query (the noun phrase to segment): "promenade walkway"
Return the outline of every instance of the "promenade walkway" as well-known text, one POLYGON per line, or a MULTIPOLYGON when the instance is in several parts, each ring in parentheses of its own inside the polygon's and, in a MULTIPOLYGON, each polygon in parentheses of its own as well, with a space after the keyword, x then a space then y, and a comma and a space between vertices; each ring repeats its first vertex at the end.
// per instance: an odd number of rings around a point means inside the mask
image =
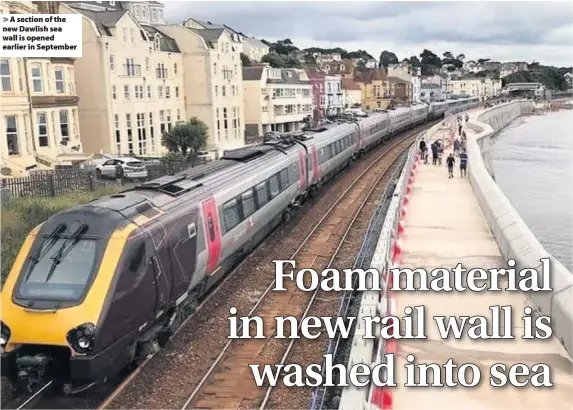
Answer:
MULTIPOLYGON (((399 340, 397 344, 396 381, 398 387, 392 388, 393 409, 516 409, 573 409, 573 377, 572 364, 562 346, 555 340, 522 340, 523 330, 521 318, 529 300, 520 292, 473 292, 394 292, 397 316, 403 316, 405 307, 425 305, 427 340, 399 340), (465 336, 460 339, 441 340, 433 316, 481 315, 491 317, 490 306, 494 305, 512 306, 514 340, 497 340, 475 341, 465 336), (408 354, 414 354, 417 364, 445 364, 450 357, 459 366, 466 363, 473 363, 481 369, 481 383, 474 388, 425 387, 404 387, 406 376, 405 364, 408 354), (549 364, 554 388, 514 387, 490 387, 490 367, 495 363, 506 363, 508 370, 512 364, 521 363, 531 366, 540 363, 549 364)), ((457 157, 455 178, 448 179, 445 158, 450 150, 446 150, 442 167, 419 163, 408 208, 404 231, 402 267, 431 269, 441 267, 451 269, 461 262, 465 268, 489 268, 506 266, 468 180, 460 177, 457 157)), ((471 369, 466 374, 471 382, 471 369)), ((474 136, 468 131, 468 139, 474 136)))

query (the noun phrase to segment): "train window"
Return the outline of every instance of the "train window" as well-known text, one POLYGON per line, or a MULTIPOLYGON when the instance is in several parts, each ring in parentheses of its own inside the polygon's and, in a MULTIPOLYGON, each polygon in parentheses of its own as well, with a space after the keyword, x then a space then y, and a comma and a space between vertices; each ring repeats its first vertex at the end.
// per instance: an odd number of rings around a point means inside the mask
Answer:
POLYGON ((257 198, 257 202, 258 206, 259 209, 268 203, 269 199, 268 194, 266 182, 263 182, 256 187, 257 198))
POLYGON ((211 215, 212 214, 208 214, 207 221, 209 236, 210 241, 213 242, 215 241, 215 231, 213 219, 211 215))
POLYGON ((284 190, 289 187, 289 183, 288 168, 284 168, 280 173, 280 179, 282 190, 284 190))
POLYGON ((253 214, 256 210, 256 207, 254 195, 252 190, 251 190, 244 192, 241 196, 242 207, 243 211, 243 217, 246 218, 253 214))
POLYGON ((223 205, 224 221, 226 232, 228 232, 240 223, 239 211, 237 201, 237 199, 232 199, 223 205))
POLYGON ((134 251, 128 262, 128 270, 132 273, 136 273, 139 269, 144 259, 145 253, 145 244, 146 243, 142 242, 136 246, 134 251))
POLYGON ((61 249, 68 243, 67 238, 62 237, 55 241, 54 245, 41 256, 35 264, 29 264, 29 270, 20 283, 17 290, 17 297, 34 300, 49 300, 76 301, 80 299, 87 287, 96 262, 97 241, 93 239, 81 239, 66 252, 62 254, 60 263, 54 264, 54 259, 61 249))
POLYGON ((278 196, 280 192, 280 187, 279 183, 278 174, 274 174, 276 175, 271 176, 268 181, 269 185, 269 190, 270 198, 271 200, 278 196))
POLYGON ((289 168, 289 181, 297 181, 299 177, 298 172, 298 167, 297 163, 293 163, 289 168))

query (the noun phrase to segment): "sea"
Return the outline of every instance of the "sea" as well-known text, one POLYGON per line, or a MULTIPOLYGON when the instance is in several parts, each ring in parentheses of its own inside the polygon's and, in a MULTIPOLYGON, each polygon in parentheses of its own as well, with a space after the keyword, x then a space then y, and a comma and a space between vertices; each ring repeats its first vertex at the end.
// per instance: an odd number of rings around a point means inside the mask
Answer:
POLYGON ((548 252, 563 263, 573 273, 573 110, 562 110, 539 116, 525 116, 518 119, 492 139, 492 156, 495 179, 506 196, 548 252))

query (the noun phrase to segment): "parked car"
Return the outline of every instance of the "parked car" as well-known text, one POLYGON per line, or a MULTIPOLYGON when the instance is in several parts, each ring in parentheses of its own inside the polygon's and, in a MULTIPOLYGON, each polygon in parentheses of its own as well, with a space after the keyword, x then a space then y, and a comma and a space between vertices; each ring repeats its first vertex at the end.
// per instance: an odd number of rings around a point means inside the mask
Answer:
POLYGON ((96 166, 96 173, 98 177, 109 178, 147 179, 148 175, 148 171, 144 163, 139 160, 131 158, 112 158, 96 166))

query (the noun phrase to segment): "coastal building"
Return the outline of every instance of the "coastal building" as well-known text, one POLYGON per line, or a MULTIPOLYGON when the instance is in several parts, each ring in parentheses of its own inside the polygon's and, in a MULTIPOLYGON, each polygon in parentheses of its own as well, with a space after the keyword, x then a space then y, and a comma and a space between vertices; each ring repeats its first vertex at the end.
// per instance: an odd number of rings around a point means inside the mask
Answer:
POLYGON ((389 93, 393 96, 407 102, 415 102, 419 101, 420 87, 419 73, 421 69, 413 67, 409 64, 404 62, 398 65, 390 66, 389 65, 387 73, 390 81, 390 88, 389 93))
POLYGON ((433 83, 425 83, 421 85, 420 101, 426 103, 430 103, 436 101, 443 101, 444 97, 441 85, 433 83))
POLYGON ((265 44, 261 41, 255 38, 245 37, 243 41, 243 51, 252 62, 260 62, 263 56, 269 53, 270 48, 265 44))
POLYGON ((334 76, 339 76, 342 78, 353 78, 355 69, 355 66, 352 60, 343 60, 339 61, 330 61, 319 64, 320 71, 324 74, 334 76))
POLYGON ((478 96, 481 100, 501 95, 502 82, 501 79, 496 79, 488 77, 473 77, 467 76, 455 80, 451 80, 453 94, 465 94, 473 96, 478 96))
POLYGON ((164 4, 158 1, 64 1, 63 3, 75 9, 80 9, 95 12, 128 10, 137 21, 142 24, 148 24, 152 25, 159 24, 165 24, 164 17, 164 4))
POLYGON ((245 144, 245 134, 243 102, 243 84, 241 68, 240 50, 233 39, 231 30, 224 28, 211 28, 195 29, 180 25, 156 26, 176 41, 183 55, 183 67, 184 77, 183 94, 185 98, 185 110, 189 118, 196 117, 205 123, 209 130, 207 145, 207 150, 212 152, 215 156, 221 156, 223 151, 240 147, 245 144))
POLYGON ((361 107, 362 103, 362 91, 359 84, 355 81, 351 79, 341 79, 342 93, 342 100, 343 108, 357 108, 361 107))
POLYGON ((342 97, 341 78, 337 76, 325 76, 324 78, 326 97, 326 106, 325 108, 327 116, 332 116, 341 113, 343 106, 342 101, 342 97))
MULTIPOLYGON (((92 11, 65 4, 61 9, 62 13, 82 13, 83 43, 83 56, 76 61, 76 73, 78 86, 80 127, 84 149, 91 153, 129 154, 142 156, 157 157, 165 154, 166 150, 161 141, 162 134, 169 131, 177 122, 186 120, 183 84, 183 56, 173 38, 156 27, 140 23, 128 9, 122 8, 112 11, 92 11)), ((147 16, 154 14, 147 11, 147 16)))
POLYGON ((247 139, 254 140, 269 132, 288 132, 300 130, 312 115, 312 84, 304 70, 271 68, 268 64, 258 64, 253 66, 242 69, 244 91, 245 123, 245 131, 247 139))
MULTIPOLYGON (((78 97, 76 87, 75 58, 30 58, 0 57, 1 86, 1 105, 0 126, 3 131, 0 145, 1 157, 1 173, 3 177, 12 176, 27 176, 31 171, 53 169, 57 167, 66 167, 85 160, 80 135, 78 108, 78 97)), ((32 2, 7 1, 0 3, 0 14, 39 14, 38 7, 32 2)))
POLYGON ((312 88, 312 103, 313 119, 317 120, 326 116, 326 102, 325 79, 325 75, 320 72, 313 70, 307 70, 306 73, 311 82, 312 88))
POLYGON ((390 98, 387 72, 382 68, 376 67, 378 68, 369 69, 359 74, 355 79, 361 88, 362 103, 362 107, 367 110, 380 109, 385 109, 389 104, 390 98))

